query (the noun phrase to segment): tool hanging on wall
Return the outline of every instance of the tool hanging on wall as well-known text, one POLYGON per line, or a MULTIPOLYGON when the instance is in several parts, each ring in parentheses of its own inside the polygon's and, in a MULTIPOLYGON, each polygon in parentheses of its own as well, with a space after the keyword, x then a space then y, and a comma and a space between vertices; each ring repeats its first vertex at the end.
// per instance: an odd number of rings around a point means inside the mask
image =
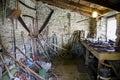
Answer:
MULTIPOLYGON (((27 17, 32 19, 32 26, 30 23, 30 32, 29 32, 31 39, 31 44, 32 50, 32 54, 36 54, 37 52, 37 42, 36 37, 37 39, 37 34, 38 34, 36 30, 36 27, 34 27, 34 19, 36 19, 32 16, 28 15, 22 15, 23 17, 27 17)), ((37 30, 38 30, 38 29, 37 28, 37 30)))
POLYGON ((21 14, 21 10, 11 9, 8 8, 7 10, 8 12, 7 17, 11 19, 18 19, 21 24, 22 24, 26 31, 27 30, 29 34, 30 32, 30 31, 25 23, 20 15, 21 14))
MULTIPOLYGON (((71 32, 71 14, 70 13, 67 13, 67 18, 68 18, 68 40, 70 39, 70 32, 71 32)), ((69 42, 69 41, 68 41, 69 42)), ((68 43, 69 44, 69 43, 68 43)))
POLYGON ((61 42, 62 40, 61 44, 62 42, 62 48, 64 45, 64 41, 63 34, 61 34, 61 42))
POLYGON ((51 11, 47 18, 41 27, 39 31, 39 34, 42 32, 48 23, 54 11, 55 10, 51 10, 51 11))
POLYGON ((30 38, 31 36, 31 43, 32 51, 31 56, 32 54, 34 58, 35 56, 33 55, 37 54, 35 51, 35 40, 33 36, 31 34, 30 38))
POLYGON ((15 49, 16 44, 16 40, 15 33, 15 28, 14 21, 15 20, 11 19, 12 20, 13 30, 13 43, 14 47, 13 45, 14 49, 14 55, 16 59, 16 47, 15 49))
POLYGON ((1 0, 2 5, 1 3, 2 7, 1 5, 2 9, 2 25, 3 23, 3 26, 6 21, 6 10, 8 5, 10 1, 8 0, 1 0))
POLYGON ((27 52, 25 42, 24 37, 24 33, 25 32, 21 31, 21 37, 23 42, 25 54, 26 56, 27 52))
POLYGON ((27 26, 23 20, 21 16, 18 16, 18 19, 19 21, 28 32, 30 33, 30 31, 27 26))
POLYGON ((5 14, 4 5, 5 4, 4 1, 6 0, 2 0, 2 7, 1 5, 2 9, 2 24, 4 24, 4 12, 5 14))
POLYGON ((90 19, 88 18, 75 22, 78 23, 85 21, 88 21, 90 19))
POLYGON ((20 0, 18 0, 19 2, 20 3, 26 7, 33 10, 36 10, 36 8, 31 7, 28 5, 24 3, 20 0))
MULTIPOLYGON (((52 43, 57 45, 57 37, 55 33, 52 35, 52 43)), ((54 45, 53 48, 56 52, 57 50, 57 49, 54 45)))
POLYGON ((34 26, 35 22, 34 22, 35 18, 33 16, 30 16, 30 15, 22 15, 23 17, 30 18, 32 20, 32 24, 30 24, 30 27, 32 27, 30 32, 32 31, 33 33, 32 35, 34 34, 34 37, 36 32, 35 32, 35 26, 34 26), (32 25, 32 26, 31 26, 32 25))
MULTIPOLYGON (((19 10, 19 5, 18 0, 16 0, 15 3, 15 9, 19 10)), ((16 30, 18 27, 18 21, 19 20, 15 19, 16 26, 16 30)))

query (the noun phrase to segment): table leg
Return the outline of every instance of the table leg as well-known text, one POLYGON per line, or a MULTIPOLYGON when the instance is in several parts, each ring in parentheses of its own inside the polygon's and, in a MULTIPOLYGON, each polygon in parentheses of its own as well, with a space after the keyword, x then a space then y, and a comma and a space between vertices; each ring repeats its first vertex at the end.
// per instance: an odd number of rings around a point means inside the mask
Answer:
POLYGON ((89 57, 89 52, 86 48, 86 53, 85 60, 85 64, 88 65, 89 57))
POLYGON ((97 77, 97 80, 99 80, 100 75, 99 75, 99 70, 100 70, 102 64, 101 63, 104 62, 104 60, 98 60, 97 76, 98 75, 97 77), (99 77, 98 77, 99 76, 99 77))

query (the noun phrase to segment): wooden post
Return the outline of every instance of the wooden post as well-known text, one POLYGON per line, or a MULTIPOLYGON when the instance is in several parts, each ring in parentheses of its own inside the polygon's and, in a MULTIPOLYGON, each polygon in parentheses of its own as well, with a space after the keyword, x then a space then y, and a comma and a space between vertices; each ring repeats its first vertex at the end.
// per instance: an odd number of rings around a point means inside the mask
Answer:
POLYGON ((85 64, 88 65, 89 57, 89 52, 86 48, 86 53, 85 64))

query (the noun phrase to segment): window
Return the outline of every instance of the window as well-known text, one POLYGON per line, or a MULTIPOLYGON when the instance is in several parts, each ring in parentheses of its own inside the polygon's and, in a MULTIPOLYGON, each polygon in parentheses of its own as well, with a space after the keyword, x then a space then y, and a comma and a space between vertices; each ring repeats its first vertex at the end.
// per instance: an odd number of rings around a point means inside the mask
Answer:
POLYGON ((117 22, 115 17, 111 17, 107 19, 107 41, 110 40, 116 41, 116 34, 117 22))

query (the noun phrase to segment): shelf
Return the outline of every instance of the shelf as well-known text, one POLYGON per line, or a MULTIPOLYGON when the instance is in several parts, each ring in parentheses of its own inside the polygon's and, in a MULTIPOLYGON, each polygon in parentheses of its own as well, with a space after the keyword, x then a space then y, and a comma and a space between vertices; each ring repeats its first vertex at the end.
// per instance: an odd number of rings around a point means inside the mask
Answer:
POLYGON ((120 79, 120 60, 119 62, 119 63, 118 63, 114 61, 109 61, 109 63, 110 63, 113 70, 117 77, 120 79))

